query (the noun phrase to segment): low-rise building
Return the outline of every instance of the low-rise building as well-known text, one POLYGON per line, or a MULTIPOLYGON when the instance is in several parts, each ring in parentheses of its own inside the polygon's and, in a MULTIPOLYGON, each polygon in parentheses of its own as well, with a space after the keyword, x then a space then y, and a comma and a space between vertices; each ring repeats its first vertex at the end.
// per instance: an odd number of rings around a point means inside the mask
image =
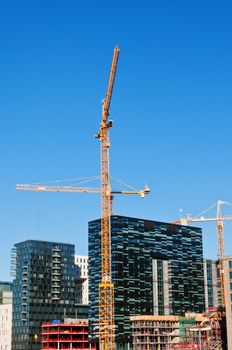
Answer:
MULTIPOLYGON (((41 350, 48 350, 57 349, 68 350, 73 349, 71 350, 79 349, 77 350, 84 349, 90 349, 88 338, 88 321, 86 320, 71 319, 67 319, 63 322, 61 324, 58 320, 51 323, 44 323, 42 326, 42 346, 41 350)), ((91 349, 95 349, 95 347, 91 347, 91 349)))
POLYGON ((0 281, 0 350, 11 350, 11 344, 12 324, 12 283, 10 282, 4 282, 0 281))
POLYGON ((11 350, 11 336, 12 330, 11 332, 12 326, 12 304, 1 304, 0 307, 0 350, 11 350))

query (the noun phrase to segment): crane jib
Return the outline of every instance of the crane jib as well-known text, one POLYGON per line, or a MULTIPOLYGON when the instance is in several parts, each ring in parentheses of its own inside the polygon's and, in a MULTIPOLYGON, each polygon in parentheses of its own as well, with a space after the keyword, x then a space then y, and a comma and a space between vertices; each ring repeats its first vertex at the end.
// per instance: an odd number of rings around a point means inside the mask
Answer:
POLYGON ((117 46, 114 50, 112 62, 111 67, 110 74, 106 96, 104 100, 103 105, 104 117, 103 115, 104 120, 106 120, 109 114, 110 105, 112 96, 113 89, 116 73, 118 60, 120 51, 118 47, 117 46))

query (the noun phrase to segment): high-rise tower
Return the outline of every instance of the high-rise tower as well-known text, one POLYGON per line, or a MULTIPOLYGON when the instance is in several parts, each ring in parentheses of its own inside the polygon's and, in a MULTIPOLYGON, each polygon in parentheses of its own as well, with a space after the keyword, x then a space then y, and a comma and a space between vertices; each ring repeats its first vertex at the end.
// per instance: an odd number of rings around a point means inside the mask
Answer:
MULTIPOLYGON (((117 349, 127 349, 131 341, 130 316, 135 315, 184 315, 186 311, 203 312, 205 308, 204 291, 202 236, 200 228, 172 224, 113 215, 111 219, 111 231, 112 279, 115 286, 115 326, 117 349)), ((97 309, 98 303, 97 287, 100 277, 100 220, 96 220, 89 223, 89 267, 90 289, 90 333, 97 335, 98 327, 97 321, 98 317, 97 309)))
POLYGON ((12 339, 12 350, 29 350, 40 349, 41 335, 41 326, 42 322, 50 322, 53 320, 64 320, 65 317, 76 317, 75 300, 75 281, 76 269, 74 261, 74 245, 69 244, 31 240, 28 240, 14 245, 15 261, 15 278, 13 282, 13 316, 12 339))

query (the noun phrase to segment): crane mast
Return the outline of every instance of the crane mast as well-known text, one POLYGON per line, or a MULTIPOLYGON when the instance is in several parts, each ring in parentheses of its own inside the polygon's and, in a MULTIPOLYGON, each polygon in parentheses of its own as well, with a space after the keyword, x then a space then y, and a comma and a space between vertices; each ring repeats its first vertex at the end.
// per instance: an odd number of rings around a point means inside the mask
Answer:
POLYGON ((223 219, 221 213, 221 207, 223 203, 220 199, 217 203, 217 226, 216 224, 217 232, 218 245, 219 265, 219 275, 220 279, 221 297, 221 303, 223 308, 225 308, 225 297, 224 278, 223 262, 224 256, 224 224, 223 219))
POLYGON ((97 136, 100 141, 101 165, 101 246, 101 281, 99 285, 99 341, 100 349, 109 350, 115 348, 114 309, 114 286, 112 282, 111 269, 111 202, 112 195, 111 191, 110 180, 109 153, 110 141, 109 134, 109 130, 112 125, 112 121, 108 121, 109 111, 112 94, 116 72, 119 53, 119 48, 116 47, 114 50, 108 85, 106 96, 103 102, 102 111, 102 119, 99 133, 97 136))

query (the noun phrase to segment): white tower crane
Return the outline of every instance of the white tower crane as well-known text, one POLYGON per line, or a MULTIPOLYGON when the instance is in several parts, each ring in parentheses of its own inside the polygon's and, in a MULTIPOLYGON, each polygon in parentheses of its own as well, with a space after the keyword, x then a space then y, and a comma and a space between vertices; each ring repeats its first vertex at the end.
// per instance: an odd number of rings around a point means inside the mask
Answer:
POLYGON ((174 222, 174 223, 184 225, 186 225, 191 222, 208 222, 215 221, 216 223, 217 234, 218 246, 219 270, 220 279, 221 299, 221 304, 223 310, 225 307, 225 299, 224 276, 223 268, 224 248, 224 221, 228 220, 232 220, 232 216, 224 216, 223 218, 221 211, 222 205, 232 205, 232 203, 230 202, 226 202, 218 199, 217 203, 214 204, 195 217, 190 216, 189 214, 186 218, 182 218, 174 222), (215 217, 211 217, 205 218, 203 215, 208 211, 214 207, 217 207, 217 216, 215 217))

